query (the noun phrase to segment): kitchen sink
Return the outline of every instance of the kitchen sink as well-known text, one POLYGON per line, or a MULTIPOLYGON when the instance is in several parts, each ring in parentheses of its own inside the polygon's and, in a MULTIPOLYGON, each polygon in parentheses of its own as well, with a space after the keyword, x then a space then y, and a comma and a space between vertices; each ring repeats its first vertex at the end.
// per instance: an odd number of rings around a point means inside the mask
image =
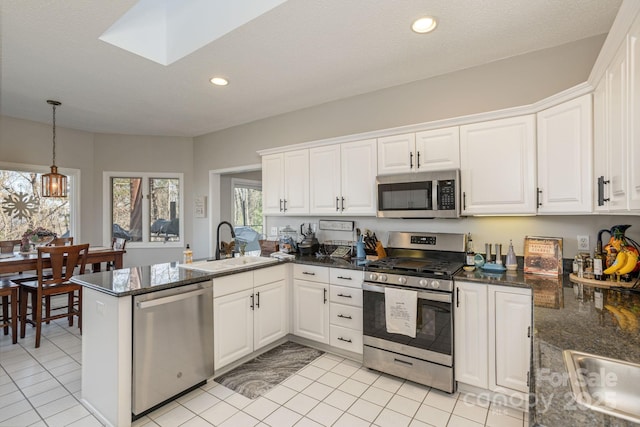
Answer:
POLYGON ((257 265, 268 264, 274 264, 278 262, 278 260, 270 257, 250 256, 245 256, 243 257, 230 258, 218 260, 211 260, 195 262, 190 264, 181 264, 180 267, 209 272, 216 272, 225 271, 257 265))
POLYGON ((577 402, 594 410, 640 424, 640 387, 640 365, 628 362, 571 350, 565 350, 563 354, 568 373, 573 394, 577 402))

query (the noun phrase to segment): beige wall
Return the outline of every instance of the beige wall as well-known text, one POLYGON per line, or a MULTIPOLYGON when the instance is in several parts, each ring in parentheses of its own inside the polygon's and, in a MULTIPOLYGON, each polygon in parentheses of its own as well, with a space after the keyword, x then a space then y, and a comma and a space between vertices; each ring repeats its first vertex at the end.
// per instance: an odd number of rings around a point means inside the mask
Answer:
MULTIPOLYGON (((75 168, 81 170, 80 231, 79 240, 99 246, 103 244, 102 226, 103 214, 102 183, 104 171, 158 172, 178 172, 184 174, 185 203, 185 242, 190 242, 193 232, 192 220, 193 214, 193 144, 192 138, 141 136, 105 135, 73 130, 56 126, 56 163, 61 168, 75 168)), ((0 162, 50 166, 52 159, 52 125, 0 116, 0 162)), ((146 265, 156 262, 181 260, 183 248, 129 249, 125 261, 125 266, 138 265, 146 265)))
MULTIPOLYGON (((324 104, 216 132, 194 138, 195 192, 208 195, 208 171, 259 163, 258 150, 406 125, 530 104, 586 81, 605 38, 601 35, 553 48, 534 52, 453 73, 324 104)), ((455 229, 463 232, 481 229, 483 234, 490 235, 499 228, 500 221, 488 222, 470 218, 456 223, 455 229)), ((587 232, 595 226, 594 221, 578 217, 567 222, 575 226, 568 229, 561 225, 556 228, 565 231, 566 238, 576 241, 575 230, 587 232)), ((554 219, 515 219, 524 229, 516 235, 510 234, 514 240, 519 239, 532 224, 553 225, 554 219)), ((371 226, 382 231, 405 226, 414 227, 415 223, 399 223, 369 219, 371 226)), ((207 253, 209 241, 195 237, 194 250, 198 253, 207 253)), ((287 220, 274 218, 267 222, 266 226, 287 224, 287 220)), ((196 225, 206 240, 210 232, 201 232, 207 224, 200 222, 196 225)), ((442 227, 449 228, 453 223, 443 223, 442 227)), ((294 226, 301 219, 289 222, 294 226)), ((567 224, 563 218, 557 224, 567 224)))

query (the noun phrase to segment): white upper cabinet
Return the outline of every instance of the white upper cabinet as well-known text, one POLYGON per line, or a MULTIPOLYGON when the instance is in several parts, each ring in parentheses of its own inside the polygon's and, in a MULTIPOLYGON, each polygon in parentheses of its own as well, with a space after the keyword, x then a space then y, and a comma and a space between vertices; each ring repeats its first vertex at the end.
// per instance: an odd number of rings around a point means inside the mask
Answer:
POLYGON ((455 127, 446 128, 379 138, 378 143, 378 175, 401 173, 450 169, 460 168, 459 128, 455 127))
POLYGON ((452 169, 456 169, 460 168, 460 155, 459 132, 459 126, 426 131, 416 133, 415 137, 415 141, 418 171, 426 171, 452 169))
POLYGON ((538 185, 537 192, 538 213, 590 213, 592 209, 592 141, 591 94, 580 97, 537 113, 537 150, 538 172, 537 179, 538 185))
POLYGON ((640 209, 640 170, 637 166, 640 160, 640 19, 636 19, 619 49, 604 74, 594 93, 594 179, 594 210, 598 212, 623 212, 638 213, 640 209))
POLYGON ((536 214, 536 160, 535 115, 527 115, 460 126, 461 179, 463 198, 462 215, 487 214, 536 214))
POLYGON ((376 215, 376 190, 375 186, 376 168, 376 143, 375 139, 311 148, 309 163, 310 185, 310 210, 311 214, 336 215, 376 215))
POLYGON ((262 156, 263 194, 263 214, 309 214, 309 149, 305 149, 262 156))

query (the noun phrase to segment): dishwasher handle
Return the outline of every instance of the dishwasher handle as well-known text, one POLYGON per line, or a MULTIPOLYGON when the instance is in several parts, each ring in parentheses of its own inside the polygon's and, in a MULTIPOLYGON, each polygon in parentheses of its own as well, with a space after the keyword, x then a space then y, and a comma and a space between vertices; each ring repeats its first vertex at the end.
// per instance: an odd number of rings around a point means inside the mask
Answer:
POLYGON ((166 297, 144 301, 138 301, 136 305, 138 309, 145 309, 157 306, 171 303, 190 298, 205 294, 212 291, 209 287, 205 289, 194 290, 190 292, 178 294, 166 297))

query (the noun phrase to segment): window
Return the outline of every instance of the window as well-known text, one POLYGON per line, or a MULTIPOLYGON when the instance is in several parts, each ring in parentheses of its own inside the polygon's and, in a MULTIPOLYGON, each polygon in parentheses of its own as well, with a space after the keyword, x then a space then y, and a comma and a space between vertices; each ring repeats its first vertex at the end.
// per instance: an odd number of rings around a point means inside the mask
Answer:
POLYGON ((0 240, 9 240, 20 239, 26 230, 41 227, 54 232, 60 237, 72 236, 79 238, 75 228, 78 210, 78 194, 79 170, 73 169, 60 168, 59 172, 68 176, 68 198, 55 198, 41 197, 41 175, 49 172, 49 167, 43 166, 5 163, 0 163, 0 197, 2 209, 0 209, 0 240))
POLYGON ((253 254, 257 252, 258 256, 260 252, 259 240, 263 233, 262 192, 261 182, 257 181, 245 180, 232 178, 233 200, 233 220, 237 244, 242 246, 245 253, 253 254))
POLYGON ((156 246, 158 244, 173 246, 182 246, 183 225, 180 220, 183 215, 182 174, 115 173, 111 172, 105 172, 105 195, 108 199, 107 205, 110 206, 110 215, 106 218, 105 235, 110 243, 112 237, 121 237, 129 240, 128 247, 156 246))

